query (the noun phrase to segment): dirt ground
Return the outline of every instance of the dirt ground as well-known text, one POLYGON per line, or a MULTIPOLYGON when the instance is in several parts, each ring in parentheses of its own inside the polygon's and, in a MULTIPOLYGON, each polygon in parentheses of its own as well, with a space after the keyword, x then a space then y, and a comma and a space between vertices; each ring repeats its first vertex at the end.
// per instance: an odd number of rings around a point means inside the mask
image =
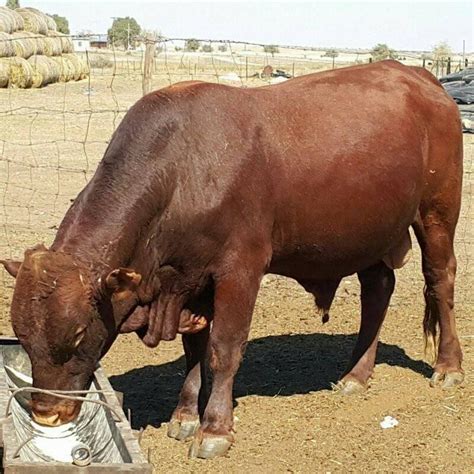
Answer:
MULTIPOLYGON (((102 362, 114 388, 124 393, 125 409, 131 408, 133 428, 143 428, 142 446, 158 472, 194 473, 373 472, 474 472, 474 466, 474 349, 474 274, 472 263, 474 256, 474 135, 464 135, 465 171, 463 210, 458 229, 456 248, 459 264, 456 298, 457 322, 465 357, 466 382, 458 390, 444 391, 428 387, 431 366, 423 360, 422 322, 423 310, 422 279, 417 245, 411 261, 397 273, 398 283, 382 333, 375 375, 367 393, 345 398, 331 391, 349 358, 357 333, 359 320, 358 281, 352 277, 342 281, 328 324, 323 325, 316 315, 311 297, 294 281, 270 275, 264 280, 255 311, 250 341, 235 387, 236 444, 225 457, 211 461, 187 460, 188 444, 166 438, 167 422, 176 403, 184 374, 184 363, 180 340, 162 344, 155 350, 148 349, 134 336, 121 336, 102 362), (399 425, 391 429, 382 429, 379 422, 387 415, 397 418, 399 425)), ((73 84, 55 84, 41 90, 23 91, 0 90, 0 256, 21 257, 24 248, 42 241, 49 244, 69 203, 90 177, 124 111, 142 94, 139 76, 133 74, 114 78, 98 76, 73 84)), ((8 311, 12 288, 12 280, 3 271, 0 275, 0 332, 11 335, 8 311)))

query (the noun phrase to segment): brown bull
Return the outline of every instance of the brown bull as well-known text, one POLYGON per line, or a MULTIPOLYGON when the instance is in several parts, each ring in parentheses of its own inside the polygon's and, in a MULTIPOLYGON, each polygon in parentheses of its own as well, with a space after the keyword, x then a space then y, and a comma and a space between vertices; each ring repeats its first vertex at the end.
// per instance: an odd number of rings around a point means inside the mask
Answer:
MULTIPOLYGON (((452 386, 462 381, 461 350, 454 323, 453 296, 456 264, 452 242, 460 208, 462 177, 462 134, 457 108, 430 73, 389 61, 299 77, 277 86, 243 89, 207 83, 182 83, 155 92, 136 102, 120 124, 94 176, 66 214, 51 248, 39 247, 26 251, 23 263, 5 262, 6 268, 17 278, 11 311, 13 328, 31 358, 35 387, 74 390, 86 388, 96 364, 120 332, 136 331, 148 346, 154 347, 162 340, 172 340, 181 330, 189 370, 168 433, 179 440, 194 435, 190 455, 210 458, 226 451, 233 441, 232 385, 247 341, 253 309, 262 276, 270 272, 294 278, 312 293, 325 319, 341 278, 357 272, 361 285, 362 323, 350 364, 338 385, 345 394, 365 388, 373 370, 378 336, 395 283, 394 269, 403 264, 410 249, 408 229, 412 225, 422 250, 426 305, 424 327, 427 340, 434 341, 439 326, 440 338, 432 382, 452 386), (207 387, 205 374, 213 375, 211 387, 207 387)), ((80 405, 34 394, 32 412, 38 421, 48 424, 64 423, 76 416, 80 405)))

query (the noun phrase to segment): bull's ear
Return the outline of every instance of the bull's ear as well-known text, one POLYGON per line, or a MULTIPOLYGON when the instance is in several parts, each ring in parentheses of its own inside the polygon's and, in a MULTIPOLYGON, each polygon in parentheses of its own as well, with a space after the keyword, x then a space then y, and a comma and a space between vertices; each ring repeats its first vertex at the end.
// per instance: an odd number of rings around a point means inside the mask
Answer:
POLYGON ((6 270, 12 277, 16 278, 20 267, 22 263, 22 262, 10 260, 0 260, 0 263, 3 264, 6 270))
POLYGON ((138 287, 142 279, 141 275, 133 270, 128 268, 119 268, 110 272, 107 276, 105 280, 105 285, 109 291, 116 292, 120 292, 128 290, 133 291, 138 287))

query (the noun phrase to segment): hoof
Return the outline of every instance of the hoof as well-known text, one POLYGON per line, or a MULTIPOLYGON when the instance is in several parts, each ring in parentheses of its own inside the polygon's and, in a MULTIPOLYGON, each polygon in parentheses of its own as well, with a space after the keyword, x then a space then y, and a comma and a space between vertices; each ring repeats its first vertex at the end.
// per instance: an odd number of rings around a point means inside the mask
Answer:
POLYGON ((233 436, 204 435, 198 432, 191 445, 189 451, 189 457, 194 458, 211 459, 226 454, 233 443, 233 436))
POLYGON ((171 438, 181 441, 191 438, 197 430, 199 426, 199 418, 194 419, 186 419, 181 421, 176 419, 170 421, 168 426, 167 435, 171 438))
POLYGON ((461 371, 444 373, 435 371, 433 375, 430 380, 430 386, 432 387, 441 386, 442 389, 447 389, 455 387, 459 385, 464 381, 464 375, 461 371))
POLYGON ((343 395, 347 395, 360 394, 366 392, 366 386, 359 382, 353 379, 347 380, 341 380, 337 383, 332 386, 333 390, 339 394, 343 395))

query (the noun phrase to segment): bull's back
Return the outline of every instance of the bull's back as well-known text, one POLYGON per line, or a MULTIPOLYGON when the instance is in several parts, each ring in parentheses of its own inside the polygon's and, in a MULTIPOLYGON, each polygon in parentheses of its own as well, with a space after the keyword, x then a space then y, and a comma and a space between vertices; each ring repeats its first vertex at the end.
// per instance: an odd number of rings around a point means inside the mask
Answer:
POLYGON ((326 277, 331 273, 340 275, 351 273, 378 261, 401 239, 414 218, 422 197, 433 131, 433 112, 447 111, 451 105, 437 83, 397 63, 382 63, 296 78, 280 85, 246 90, 208 84, 189 85, 193 117, 202 117, 192 123, 192 133, 199 138, 199 156, 204 170, 215 177, 216 187, 195 179, 193 192, 186 177, 186 197, 192 196, 198 206, 206 209, 199 214, 219 217, 205 221, 211 226, 228 229, 233 236, 248 232, 263 236, 271 243, 273 254, 271 270, 293 276, 295 271, 326 277))

